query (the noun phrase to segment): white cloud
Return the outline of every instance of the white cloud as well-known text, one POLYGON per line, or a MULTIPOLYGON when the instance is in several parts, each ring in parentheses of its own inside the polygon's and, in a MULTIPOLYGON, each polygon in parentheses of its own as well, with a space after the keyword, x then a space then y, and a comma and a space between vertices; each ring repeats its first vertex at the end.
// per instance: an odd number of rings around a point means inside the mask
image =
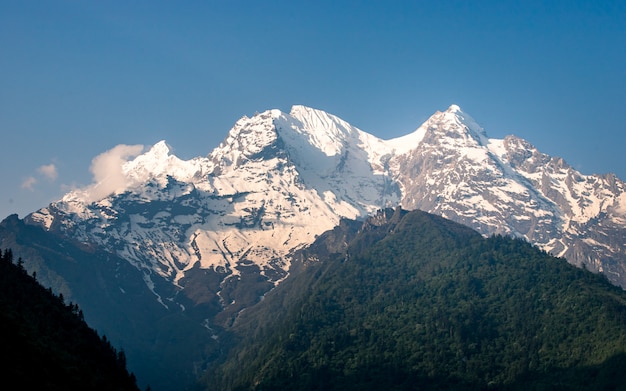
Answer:
POLYGON ((57 179, 58 175, 57 169, 54 163, 50 163, 52 164, 44 165, 40 166, 37 171, 43 176, 47 178, 48 180, 53 181, 57 179))
POLYGON ((143 145, 127 145, 121 144, 95 157, 92 161, 90 169, 93 175, 93 184, 83 189, 81 198, 87 202, 93 202, 101 199, 113 193, 123 191, 129 186, 131 181, 123 172, 122 167, 126 162, 140 154, 143 150, 143 145))
POLYGON ((35 178, 31 176, 25 179, 24 179, 21 185, 21 188, 30 190, 31 191, 35 190, 34 189, 34 186, 37 182, 36 178, 35 178))

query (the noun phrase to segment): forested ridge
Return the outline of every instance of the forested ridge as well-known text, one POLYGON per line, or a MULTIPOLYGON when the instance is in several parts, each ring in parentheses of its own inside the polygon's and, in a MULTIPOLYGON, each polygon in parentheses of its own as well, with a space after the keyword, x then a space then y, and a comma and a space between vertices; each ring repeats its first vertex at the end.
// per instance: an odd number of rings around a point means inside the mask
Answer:
POLYGON ((0 252, 0 341, 2 360, 0 372, 5 380, 20 389, 53 390, 138 390, 135 377, 126 370, 126 359, 123 350, 116 350, 104 335, 100 336, 84 322, 82 310, 74 303, 65 303, 63 296, 54 294, 40 285, 35 276, 27 275, 20 258, 14 263, 13 254, 10 248, 0 252))
POLYGON ((522 240, 499 236, 485 238, 465 227, 426 212, 385 211, 384 222, 364 223, 346 222, 318 239, 316 243, 303 253, 301 269, 270 293, 259 305, 242 313, 233 327, 233 347, 224 360, 207 372, 203 388, 210 390, 380 390, 444 389, 595 390, 626 389, 626 293, 608 282, 604 277, 577 268, 534 247, 522 240))

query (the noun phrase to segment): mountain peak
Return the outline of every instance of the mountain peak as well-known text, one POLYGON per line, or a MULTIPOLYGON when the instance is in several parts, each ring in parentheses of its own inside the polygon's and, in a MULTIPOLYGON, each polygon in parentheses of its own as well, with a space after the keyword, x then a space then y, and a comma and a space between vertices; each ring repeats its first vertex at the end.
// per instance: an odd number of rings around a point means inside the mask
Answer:
POLYGON ((141 171, 146 173, 157 174, 157 175, 167 170, 169 165, 170 158, 173 157, 170 153, 170 148, 163 139, 155 144, 146 152, 138 156, 134 159, 124 164, 122 168, 124 173, 128 175, 128 173, 141 171))
POLYGON ((217 164, 221 166, 238 166, 245 160, 253 159, 264 151, 268 147, 274 144, 277 140, 277 136, 276 127, 274 122, 284 114, 277 110, 268 110, 261 113, 256 113, 251 117, 244 116, 238 120, 230 130, 226 138, 210 153, 209 158, 217 164))
POLYGON ((300 105, 294 105, 291 110, 289 116, 296 120, 297 124, 291 124, 290 128, 307 139, 307 142, 323 152, 328 156, 334 156, 341 153, 347 140, 354 138, 358 138, 363 132, 336 116, 328 113, 322 110, 315 109, 300 105))
POLYGON ((471 116, 466 113, 457 104, 451 104, 448 109, 443 112, 436 113, 426 122, 432 125, 443 125, 443 128, 449 131, 454 129, 454 132, 467 133, 482 145, 486 145, 488 142, 488 138, 485 131, 471 116))
POLYGON ((166 156, 170 153, 171 149, 169 145, 167 144, 165 140, 161 140, 152 146, 147 154, 151 154, 156 157, 162 157, 166 156))
POLYGON ((458 105, 454 104, 453 104, 449 106, 449 107, 446 111, 446 112, 453 113, 461 112, 462 114, 462 110, 458 105))
POLYGON ((293 105, 290 111, 290 115, 297 116, 299 112, 300 113, 323 112, 324 111, 317 109, 316 109, 303 105, 293 105))

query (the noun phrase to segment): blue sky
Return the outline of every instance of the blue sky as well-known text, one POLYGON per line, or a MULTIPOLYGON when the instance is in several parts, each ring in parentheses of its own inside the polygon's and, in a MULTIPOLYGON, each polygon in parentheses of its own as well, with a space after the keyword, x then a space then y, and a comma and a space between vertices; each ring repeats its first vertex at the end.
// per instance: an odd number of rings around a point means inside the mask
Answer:
POLYGON ((0 177, 2 181, 0 220, 13 212, 23 216, 59 198, 71 188, 92 183, 91 159, 121 143, 151 145, 164 139, 182 159, 209 154, 239 117, 274 108, 287 111, 296 103, 327 111, 380 138, 391 138, 411 132, 436 111, 457 103, 496 139, 512 133, 529 141, 542 151, 562 158, 584 174, 611 172, 626 180, 626 2, 622 1, 281 1, 1 1, 0 6, 0 177))

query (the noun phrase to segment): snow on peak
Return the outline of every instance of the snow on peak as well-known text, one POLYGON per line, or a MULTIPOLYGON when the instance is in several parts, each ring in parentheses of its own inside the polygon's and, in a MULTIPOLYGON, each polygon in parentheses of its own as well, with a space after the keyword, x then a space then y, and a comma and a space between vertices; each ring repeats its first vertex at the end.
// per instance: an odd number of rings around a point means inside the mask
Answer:
POLYGON ((461 108, 457 105, 455 104, 453 104, 449 106, 449 108, 445 111, 448 112, 453 113, 462 112, 461 108))
POLYGON ((426 121, 423 126, 425 126, 429 129, 439 129, 448 135, 456 134, 456 137, 460 136, 464 138, 469 136, 477 141, 481 145, 487 145, 489 140, 484 129, 469 115, 462 111, 462 110, 457 104, 452 104, 445 112, 437 112, 426 121))
POLYGON ((457 105, 453 104, 444 112, 438 112, 413 132, 407 135, 389 140, 382 140, 351 125, 340 118, 327 112, 302 105, 293 105, 288 115, 276 109, 257 113, 251 117, 244 116, 237 121, 221 144, 211 152, 208 159, 199 158, 183 161, 171 153, 171 149, 164 140, 159 141, 142 154, 143 146, 118 146, 96 157, 92 164, 93 184, 69 193, 64 199, 78 200, 89 203, 130 189, 152 180, 165 185, 168 176, 180 181, 193 181, 212 171, 215 163, 223 168, 227 166, 237 167, 245 161, 263 159, 272 156, 278 141, 285 143, 291 157, 298 164, 302 164, 322 170, 333 170, 346 162, 346 158, 363 159, 371 164, 372 170, 377 173, 385 166, 388 156, 406 153, 418 147, 426 134, 432 128, 452 129, 458 133, 469 133, 483 145, 487 139, 483 129, 457 105))
POLYGON ((128 145, 120 144, 109 150, 100 154, 93 159, 90 169, 93 175, 93 183, 89 186, 71 191, 63 197, 63 201, 72 201, 81 203, 90 203, 101 199, 111 194, 123 191, 129 186, 129 182, 123 170, 124 164, 130 159, 140 154, 144 150, 144 145, 128 145))
POLYGON ((165 157, 169 154, 171 150, 169 145, 167 144, 165 140, 161 140, 151 147, 148 153, 146 154, 150 154, 158 158, 161 157, 161 158, 165 157))
POLYGON ((184 161, 170 153, 170 148, 163 139, 157 143, 147 152, 124 164, 122 168, 124 175, 130 180, 129 184, 140 184, 145 182, 152 178, 159 178, 163 179, 167 176, 171 176, 178 180, 184 181, 188 181, 195 175, 198 170, 198 161, 194 160, 184 161))
POLYGON ((323 152, 328 156, 333 156, 341 153, 347 140, 354 137, 359 137, 362 132, 345 121, 333 115, 320 110, 314 109, 300 105, 294 105, 290 112, 290 116, 299 122, 296 126, 292 126, 292 129, 306 137, 309 143, 323 152))
POLYGON ((240 118, 230 130, 227 137, 210 153, 209 157, 221 165, 237 165, 237 162, 254 157, 277 140, 277 135, 274 123, 275 119, 283 115, 279 110, 268 110, 261 113, 256 113, 252 118, 245 116, 240 118))
POLYGON ((458 133, 465 133, 465 127, 471 130, 475 129, 484 133, 480 127, 468 116, 464 113, 458 105, 452 104, 448 109, 443 112, 438 111, 412 133, 386 141, 387 144, 392 147, 396 154, 404 154, 418 147, 427 133, 433 129, 453 130, 458 133))
POLYGON ((487 136, 485 131, 471 116, 464 112, 462 110, 459 106, 455 105, 451 105, 447 112, 455 114, 461 123, 467 127, 473 133, 481 138, 481 140, 486 140, 487 136))
POLYGON ((143 145, 119 145, 97 156, 92 160, 91 171, 93 175, 93 183, 87 186, 73 190, 63 197, 63 201, 87 204, 101 200, 113 194, 118 194, 136 186, 140 186, 153 179, 157 179, 160 183, 165 184, 169 176, 181 181, 189 181, 202 169, 203 159, 195 159, 187 161, 183 161, 170 153, 170 148, 165 141, 159 141, 146 152, 141 154, 144 149, 143 145))

